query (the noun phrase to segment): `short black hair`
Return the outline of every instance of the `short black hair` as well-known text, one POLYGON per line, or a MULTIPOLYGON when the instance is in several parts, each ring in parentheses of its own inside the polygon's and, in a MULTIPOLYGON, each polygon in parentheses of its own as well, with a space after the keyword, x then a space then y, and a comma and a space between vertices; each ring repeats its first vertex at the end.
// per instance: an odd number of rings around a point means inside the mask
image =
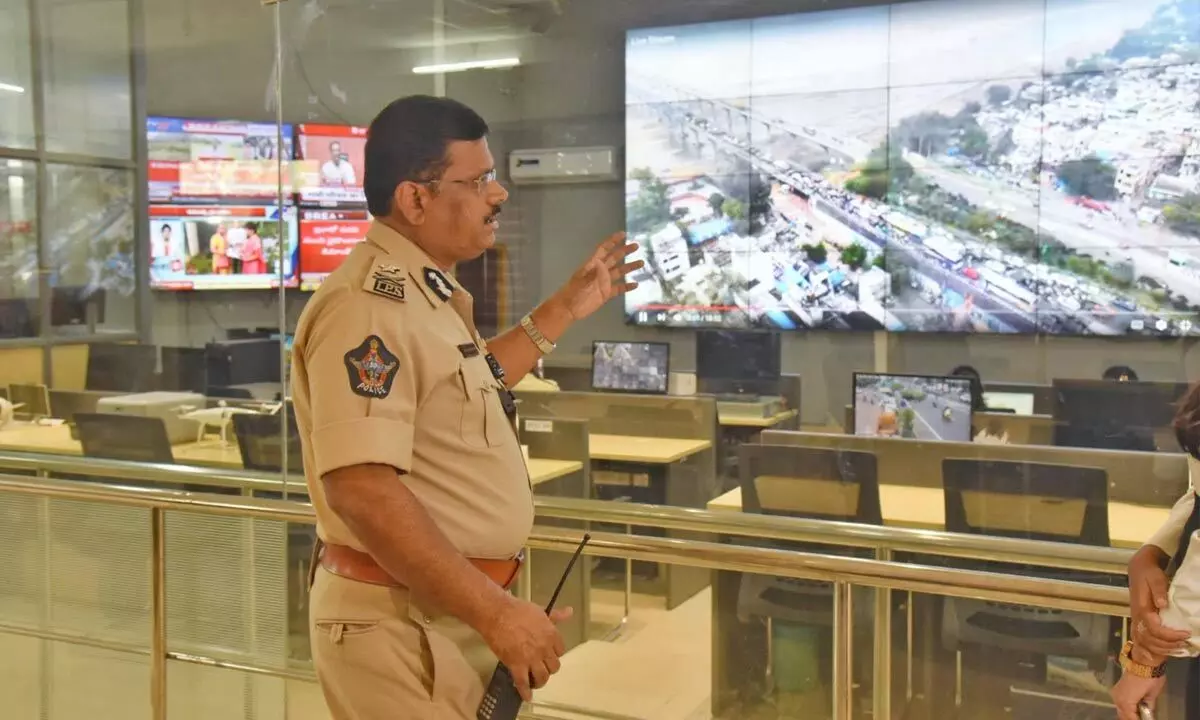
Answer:
POLYGON ((455 100, 424 95, 414 95, 395 100, 382 110, 370 124, 365 149, 364 189, 370 213, 377 218, 390 215, 394 191, 402 182, 432 180, 444 169, 447 147, 453 141, 478 141, 488 135, 488 125, 480 115, 464 104, 455 100))

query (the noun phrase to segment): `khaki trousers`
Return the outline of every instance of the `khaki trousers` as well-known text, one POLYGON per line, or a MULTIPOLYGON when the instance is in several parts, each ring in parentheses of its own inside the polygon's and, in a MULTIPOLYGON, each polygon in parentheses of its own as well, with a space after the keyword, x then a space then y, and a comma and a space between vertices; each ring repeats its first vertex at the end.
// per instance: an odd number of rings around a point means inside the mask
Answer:
POLYGON ((310 625, 312 654, 317 676, 333 720, 474 720, 483 692, 498 661, 478 633, 455 618, 428 613, 412 602, 408 590, 361 583, 334 575, 318 567, 310 596, 310 625))

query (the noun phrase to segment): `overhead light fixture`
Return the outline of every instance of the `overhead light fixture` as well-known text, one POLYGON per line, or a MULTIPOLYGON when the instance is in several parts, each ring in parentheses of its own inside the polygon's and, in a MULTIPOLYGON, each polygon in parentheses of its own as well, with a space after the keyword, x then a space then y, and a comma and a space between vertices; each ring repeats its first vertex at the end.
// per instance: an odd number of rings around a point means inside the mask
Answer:
POLYGON ((520 58, 514 57, 485 60, 427 65, 414 67, 412 71, 415 74, 432 74, 456 72, 479 69, 496 69, 520 66, 520 58))
POLYGON ((3 91, 17 93, 25 93, 25 88, 21 86, 5 83, 0 82, 0 91, 3 91))

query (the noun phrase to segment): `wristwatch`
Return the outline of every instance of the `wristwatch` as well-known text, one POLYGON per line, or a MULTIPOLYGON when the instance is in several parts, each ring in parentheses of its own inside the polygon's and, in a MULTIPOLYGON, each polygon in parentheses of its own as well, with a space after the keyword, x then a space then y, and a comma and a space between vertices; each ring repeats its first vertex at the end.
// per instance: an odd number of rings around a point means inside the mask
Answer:
POLYGON ((521 326, 529 338, 543 355, 547 355, 555 350, 556 345, 548 340, 537 327, 533 321, 531 315, 527 314, 520 321, 521 326))
POLYGON ((1134 660, 1131 655, 1133 645, 1133 641, 1127 641, 1123 647, 1118 659, 1122 671, 1130 673, 1135 676, 1143 678, 1157 678, 1162 677, 1165 673, 1166 665, 1165 661, 1157 666, 1145 665, 1134 660))

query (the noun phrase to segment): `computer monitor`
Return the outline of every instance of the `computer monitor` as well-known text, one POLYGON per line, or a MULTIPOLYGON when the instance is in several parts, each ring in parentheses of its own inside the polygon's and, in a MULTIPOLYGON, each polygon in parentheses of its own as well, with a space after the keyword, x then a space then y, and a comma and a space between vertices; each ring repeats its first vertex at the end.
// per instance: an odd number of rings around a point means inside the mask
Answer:
POLYGON ((696 373, 698 389, 702 393, 730 394, 777 395, 781 370, 781 353, 780 334, 772 332, 735 331, 725 330, 704 330, 696 333, 696 373))
POLYGON ((988 410, 995 412, 1010 412, 1021 415, 1034 415, 1035 397, 1033 393, 1000 392, 991 392, 985 390, 983 394, 984 403, 988 410))
POLYGON ((153 345, 126 343, 97 343, 89 344, 85 386, 87 390, 135 393, 153 390, 157 382, 158 348, 153 345))
POLYGON ((966 442, 971 440, 972 415, 970 379, 966 377, 855 373, 853 377, 854 417, 854 435, 966 442))
POLYGON ((55 287, 52 292, 51 303, 51 324, 56 327, 88 324, 88 307, 95 307, 95 322, 103 323, 105 318, 106 300, 106 291, 102 289, 79 287, 55 287))
POLYGON ((649 394, 666 394, 668 390, 670 344, 650 342, 620 342, 598 341, 593 343, 592 390, 608 392, 625 392, 649 394))
POLYGON ((1119 382, 1108 380, 1077 380, 1055 379, 1052 384, 1055 402, 1053 413, 1056 423, 1054 437, 1055 446, 1120 450, 1181 452, 1171 426, 1177 402, 1188 390, 1186 383, 1136 382, 1119 382))

